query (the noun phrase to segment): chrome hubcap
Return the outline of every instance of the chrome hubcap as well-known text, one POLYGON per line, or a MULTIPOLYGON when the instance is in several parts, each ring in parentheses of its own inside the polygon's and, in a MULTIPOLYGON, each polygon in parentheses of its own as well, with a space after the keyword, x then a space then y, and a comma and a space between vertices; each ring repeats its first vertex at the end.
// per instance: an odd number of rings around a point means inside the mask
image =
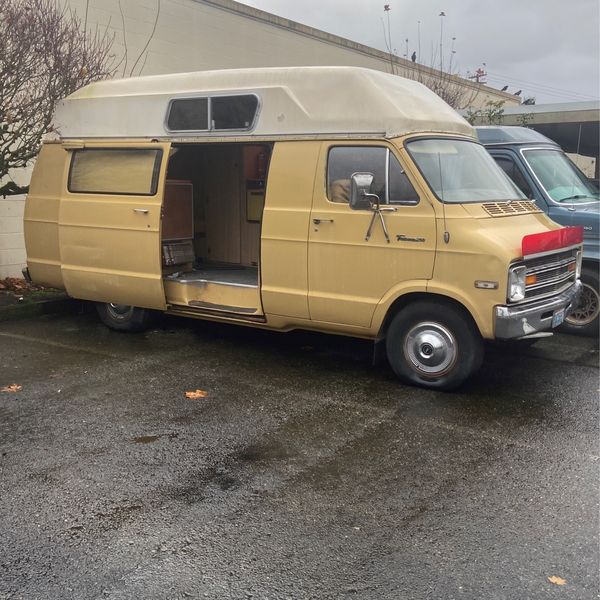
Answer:
POLYGON ((447 373, 455 364, 457 356, 457 344, 454 336, 449 330, 437 323, 424 322, 416 325, 408 332, 404 345, 404 353, 410 364, 419 374, 431 377, 440 377, 447 373))
POLYGON ((129 305, 118 304, 112 303, 107 303, 107 311, 114 319, 121 320, 125 320, 129 318, 133 312, 134 307, 129 305))
POLYGON ((578 305, 574 309, 565 320, 568 323, 575 326, 584 326, 592 322, 598 315, 600 307, 598 293, 594 288, 589 285, 584 283, 583 288, 578 305))

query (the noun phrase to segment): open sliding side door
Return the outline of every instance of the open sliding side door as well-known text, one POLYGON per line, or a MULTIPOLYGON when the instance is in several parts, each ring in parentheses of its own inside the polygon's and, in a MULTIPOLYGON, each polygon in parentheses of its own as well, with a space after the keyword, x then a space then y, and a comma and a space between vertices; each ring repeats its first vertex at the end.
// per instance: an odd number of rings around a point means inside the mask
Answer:
POLYGON ((170 143, 67 143, 63 145, 71 153, 66 189, 61 198, 59 212, 59 239, 62 275, 67 293, 74 298, 130 305, 154 309, 166 309, 162 275, 161 238, 161 213, 170 143))

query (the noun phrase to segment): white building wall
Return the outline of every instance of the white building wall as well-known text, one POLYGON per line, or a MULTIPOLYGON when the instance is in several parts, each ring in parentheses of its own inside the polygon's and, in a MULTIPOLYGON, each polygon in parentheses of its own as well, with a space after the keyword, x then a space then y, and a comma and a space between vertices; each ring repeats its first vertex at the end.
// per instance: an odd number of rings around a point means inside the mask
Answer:
POLYGON ((23 218, 24 198, 21 196, 14 198, 0 199, 0 278, 11 276, 21 276, 21 268, 24 264, 26 259, 23 237, 23 227, 22 222, 23 218))
MULTIPOLYGON (((147 75, 213 69, 270 66, 332 65, 350 65, 372 68, 390 72, 389 57, 382 52, 275 16, 229 0, 121 0, 122 16, 118 0, 60 0, 83 19, 87 11, 87 29, 107 30, 116 37, 113 48, 121 63, 116 76, 147 75), (157 27, 145 53, 140 56, 151 35, 159 5, 160 11, 157 27)), ((0 277, 18 276, 26 260, 22 232, 23 198, 4 199, 0 198, 0 277)), ((473 105, 480 106, 489 99, 516 102, 515 98, 488 88, 465 82, 468 89, 478 91, 473 105)), ((413 68, 411 63, 400 59, 399 74, 405 74, 404 70, 413 68)), ((27 176, 21 176, 22 183, 27 184, 27 176)))
MULTIPOLYGON (((23 234, 23 220, 25 195, 19 195, 5 198, 0 197, 0 279, 7 277, 22 277, 21 270, 26 262, 26 255, 23 234)), ((31 169, 27 168, 13 174, 13 179, 20 185, 26 185, 30 180, 31 169)))

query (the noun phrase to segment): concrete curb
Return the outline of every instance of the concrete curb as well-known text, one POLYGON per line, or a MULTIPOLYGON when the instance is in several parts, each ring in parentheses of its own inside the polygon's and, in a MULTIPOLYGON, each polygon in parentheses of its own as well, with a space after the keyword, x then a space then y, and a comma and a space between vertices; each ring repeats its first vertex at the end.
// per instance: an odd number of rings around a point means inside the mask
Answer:
POLYGON ((16 319, 20 319, 35 316, 46 314, 62 314, 74 311, 77 301, 66 296, 58 296, 60 297, 21 304, 16 304, 3 307, 0 307, 0 322, 16 319))

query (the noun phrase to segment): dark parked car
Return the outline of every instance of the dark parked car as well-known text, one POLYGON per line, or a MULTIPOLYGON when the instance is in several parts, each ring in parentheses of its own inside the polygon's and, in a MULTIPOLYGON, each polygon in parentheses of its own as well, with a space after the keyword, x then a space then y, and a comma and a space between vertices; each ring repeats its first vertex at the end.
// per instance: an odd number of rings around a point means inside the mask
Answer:
POLYGON ((583 265, 581 279, 584 286, 579 305, 565 321, 564 329, 570 332, 591 335, 598 335, 599 322, 600 206, 598 189, 573 163, 556 143, 532 129, 514 126, 482 126, 476 128, 479 139, 500 166, 527 197, 531 199, 556 222, 564 226, 581 225, 584 231, 583 265))

